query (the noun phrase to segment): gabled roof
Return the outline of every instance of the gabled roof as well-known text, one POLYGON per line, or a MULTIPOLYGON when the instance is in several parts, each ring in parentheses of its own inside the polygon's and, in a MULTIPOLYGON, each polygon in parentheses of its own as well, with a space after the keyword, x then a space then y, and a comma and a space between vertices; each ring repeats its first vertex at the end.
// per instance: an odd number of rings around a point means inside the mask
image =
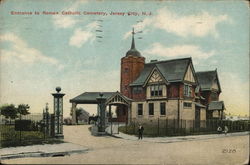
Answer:
POLYGON ((155 71, 159 73, 160 77, 162 78, 165 83, 169 84, 167 80, 165 78, 161 73, 157 66, 156 66, 153 68, 152 69, 146 79, 143 84, 143 86, 146 86, 147 83, 155 71))
POLYGON ((222 101, 211 101, 208 105, 208 110, 224 110, 225 109, 224 102, 222 101))
POLYGON ((101 97, 100 96, 99 94, 102 93, 103 95, 102 97, 107 99, 111 97, 112 95, 116 93, 117 92, 85 92, 76 97, 72 99, 70 99, 70 103, 85 104, 96 104, 98 103, 96 99, 97 97, 101 97))
POLYGON ((212 90, 212 86, 215 79, 217 79, 218 86, 219 90, 220 93, 221 91, 220 83, 218 77, 217 70, 213 70, 215 71, 210 71, 196 72, 196 75, 198 79, 199 84, 201 87, 201 89, 202 91, 207 90, 212 90))
POLYGON ((129 85, 132 86, 136 86, 143 85, 147 79, 151 72, 153 68, 157 67, 163 77, 169 82, 179 82, 184 80, 184 77, 190 63, 192 63, 192 59, 190 58, 181 58, 183 59, 178 59, 162 61, 156 61, 148 63, 144 65, 144 68, 137 79, 129 85))
POLYGON ((129 103, 133 100, 123 95, 119 92, 118 91, 116 92, 112 95, 106 100, 106 104, 109 104, 122 103, 122 102, 126 104, 131 104, 129 103), (121 98, 121 100, 118 99, 121 98), (116 100, 117 99, 119 100, 116 100))

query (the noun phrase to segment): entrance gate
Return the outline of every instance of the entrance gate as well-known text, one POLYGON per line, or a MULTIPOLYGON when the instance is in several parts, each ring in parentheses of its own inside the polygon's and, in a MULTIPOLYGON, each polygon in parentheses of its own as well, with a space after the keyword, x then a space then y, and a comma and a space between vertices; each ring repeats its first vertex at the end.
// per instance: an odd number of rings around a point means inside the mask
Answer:
POLYGON ((97 104, 98 119, 97 120, 97 128, 93 128, 92 126, 92 130, 95 130, 101 134, 103 134, 105 129, 107 125, 106 122, 110 121, 110 122, 114 121, 125 122, 130 122, 131 120, 131 114, 130 105, 132 100, 124 96, 120 93, 118 91, 116 92, 102 92, 104 93, 98 92, 86 92, 70 100, 72 104, 72 110, 71 108, 72 116, 72 124, 76 124, 76 116, 75 112, 77 104, 97 104), (111 107, 112 105, 116 106, 117 118, 112 119, 111 112, 111 107), (109 114, 107 117, 106 108, 108 105, 109 107, 109 114))

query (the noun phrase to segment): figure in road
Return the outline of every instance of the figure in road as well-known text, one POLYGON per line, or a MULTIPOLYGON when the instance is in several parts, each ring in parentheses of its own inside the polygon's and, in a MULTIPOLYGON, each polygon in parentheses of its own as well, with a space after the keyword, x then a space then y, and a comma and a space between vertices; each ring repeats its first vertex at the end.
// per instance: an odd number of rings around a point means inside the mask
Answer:
POLYGON ((219 126, 218 125, 217 131, 219 134, 222 133, 222 128, 219 126))
POLYGON ((225 125, 224 130, 225 135, 226 135, 228 131, 228 127, 226 126, 225 125))
POLYGON ((142 125, 140 123, 139 126, 138 131, 139 135, 138 139, 141 139, 141 141, 143 137, 143 133, 144 129, 142 125))

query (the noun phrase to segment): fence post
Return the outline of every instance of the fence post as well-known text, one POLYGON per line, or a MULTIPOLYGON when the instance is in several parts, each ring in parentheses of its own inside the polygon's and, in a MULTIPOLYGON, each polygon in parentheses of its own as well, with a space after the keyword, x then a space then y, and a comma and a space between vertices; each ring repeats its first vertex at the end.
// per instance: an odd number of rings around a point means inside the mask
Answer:
POLYGON ((195 120, 191 120, 194 122, 192 122, 193 126, 193 134, 195 131, 195 120))
POLYGON ((166 117, 166 124, 165 122, 166 131, 165 129, 166 133, 165 131, 166 137, 167 135, 168 123, 168 119, 166 117))
POLYGON ((135 120, 134 118, 133 129, 134 135, 135 133, 135 120))
POLYGON ((184 120, 184 135, 186 135, 186 120, 184 120))
MULTIPOLYGON (((22 132, 20 128, 20 144, 22 140, 21 134, 22 132)), ((19 119, 21 122, 21 113, 19 119)))
POLYGON ((159 117, 158 119, 158 137, 159 135, 159 117))
POLYGON ((181 127, 180 125, 180 131, 179 131, 182 135, 183 131, 183 119, 179 120, 181 121, 180 123, 181 127))
POLYGON ((119 122, 118 120, 118 125, 117 130, 118 128, 118 135, 119 133, 119 122))
POLYGON ((126 135, 127 133, 127 120, 126 123, 126 127, 125 125, 126 129, 125 127, 126 131, 126 135))
POLYGON ((176 128, 175 130, 176 126, 175 120, 174 118, 173 124, 174 122, 173 127, 174 128, 173 133, 177 132, 176 131, 176 128))

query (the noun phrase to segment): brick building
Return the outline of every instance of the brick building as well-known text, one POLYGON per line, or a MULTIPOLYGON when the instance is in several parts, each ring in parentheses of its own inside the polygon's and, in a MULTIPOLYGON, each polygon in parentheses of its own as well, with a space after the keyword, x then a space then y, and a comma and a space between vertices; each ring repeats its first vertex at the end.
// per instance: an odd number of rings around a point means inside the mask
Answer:
MULTIPOLYGON (((223 110, 225 109, 223 101, 219 101, 219 96, 221 92, 221 88, 218 75, 217 70, 200 72, 195 72, 192 60, 192 58, 185 58, 160 61, 155 60, 145 64, 145 59, 136 48, 135 45, 134 35, 132 35, 132 42, 131 47, 128 51, 125 56, 121 58, 120 83, 120 92, 104 92, 103 95, 107 100, 105 105, 109 106, 109 111, 111 110, 110 106, 116 106, 116 121, 129 122, 134 118, 139 120, 152 119, 165 119, 188 120, 199 121, 209 119, 223 119, 223 110)), ((92 103, 96 104, 96 97, 98 97, 98 92, 86 92, 70 100, 72 107, 76 107, 77 104, 86 103, 92 103)))

